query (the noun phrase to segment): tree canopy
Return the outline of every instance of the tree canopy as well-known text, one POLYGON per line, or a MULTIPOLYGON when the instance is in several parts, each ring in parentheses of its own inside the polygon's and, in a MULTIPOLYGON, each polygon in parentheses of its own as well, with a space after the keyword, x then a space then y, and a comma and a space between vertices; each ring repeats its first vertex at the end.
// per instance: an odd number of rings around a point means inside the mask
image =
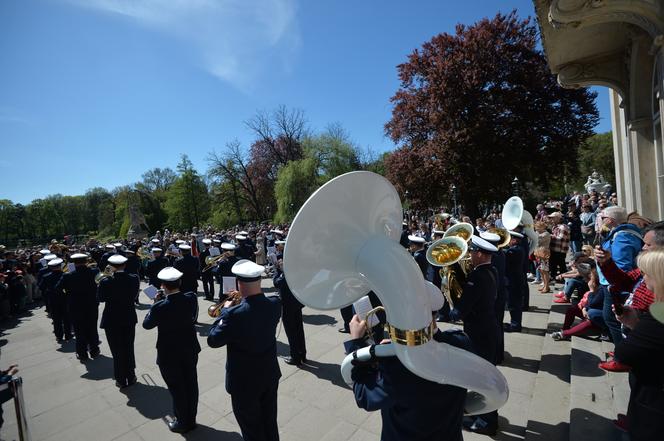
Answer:
POLYGON ((387 176, 403 192, 408 191, 410 202, 414 207, 435 206, 448 201, 452 183, 458 188, 461 201, 469 208, 482 201, 503 200, 510 192, 510 182, 516 176, 522 182, 546 188, 565 168, 576 169, 576 149, 590 135, 598 120, 594 94, 585 89, 569 90, 561 88, 549 71, 544 55, 537 45, 537 26, 528 19, 522 20, 513 12, 507 15, 499 14, 492 19, 484 19, 470 26, 458 25, 455 34, 440 34, 415 51, 398 68, 400 87, 391 100, 394 105, 391 119, 385 126, 386 134, 400 146, 386 161, 387 176))

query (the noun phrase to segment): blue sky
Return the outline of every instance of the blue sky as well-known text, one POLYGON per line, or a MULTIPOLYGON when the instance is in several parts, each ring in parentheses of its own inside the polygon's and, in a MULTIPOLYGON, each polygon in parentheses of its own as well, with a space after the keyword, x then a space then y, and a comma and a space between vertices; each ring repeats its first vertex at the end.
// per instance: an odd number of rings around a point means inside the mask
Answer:
MULTIPOLYGON (((509 1, 469 0, 462 2, 439 1, 255 0, 4 0, 0 2, 0 172, 4 183, 0 197, 23 203, 51 194, 80 194, 97 185, 110 189, 140 180, 141 173, 153 167, 175 167, 182 152, 187 154, 201 173, 207 169, 206 156, 236 138, 247 148, 253 137, 243 123, 259 110, 272 110, 281 104, 304 111, 311 130, 321 130, 334 121, 340 123, 358 145, 380 152, 395 147, 383 134, 383 126, 391 114, 389 99, 399 87, 396 68, 411 51, 440 32, 453 32, 456 23, 471 24, 479 19, 516 8, 522 17, 535 14, 531 0, 509 1)), ((602 119, 596 131, 610 131, 608 92, 599 87, 598 106, 602 119)))

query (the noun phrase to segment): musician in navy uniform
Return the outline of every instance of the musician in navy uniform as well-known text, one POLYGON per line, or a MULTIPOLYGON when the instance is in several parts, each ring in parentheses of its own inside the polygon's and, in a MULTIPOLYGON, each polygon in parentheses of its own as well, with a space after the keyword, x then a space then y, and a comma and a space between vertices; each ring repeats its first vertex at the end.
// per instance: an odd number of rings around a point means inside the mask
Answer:
POLYGON ((53 331, 58 343, 62 343, 65 340, 71 340, 72 336, 72 329, 71 322, 65 295, 58 286, 60 280, 63 274, 62 269, 63 260, 60 258, 49 260, 48 265, 49 272, 42 278, 42 282, 40 288, 45 297, 48 298, 50 312, 53 325, 53 331))
POLYGON ((510 314, 510 324, 505 326, 505 332, 521 332, 522 328, 522 312, 524 304, 523 288, 522 287, 526 276, 523 270, 523 260, 525 259, 524 250, 521 242, 524 236, 518 232, 510 231, 511 236, 510 245, 506 252, 506 274, 508 282, 507 290, 508 292, 508 299, 507 303, 510 314))
POLYGON ((51 272, 48 266, 48 262, 58 257, 54 254, 48 254, 43 257, 45 262, 42 268, 40 268, 37 274, 37 284, 42 296, 45 306, 45 311, 50 318, 50 311, 51 313, 49 294, 45 289, 45 285, 43 283, 45 276, 51 272))
POLYGON ((75 333, 76 351, 77 358, 82 362, 89 360, 88 353, 93 359, 99 355, 99 337, 97 328, 98 314, 98 303, 96 295, 97 288, 95 277, 99 273, 98 269, 87 268, 87 254, 77 253, 70 256, 76 268, 75 271, 64 274, 56 287, 64 292, 75 333))
POLYGON ((105 247, 105 252, 102 256, 99 262, 98 268, 103 272, 106 267, 108 263, 108 259, 116 253, 115 247, 111 244, 107 244, 105 247))
POLYGON ((134 348, 135 328, 137 317, 134 306, 134 300, 139 288, 140 282, 137 276, 125 272, 126 257, 116 254, 107 259, 113 270, 113 277, 105 277, 99 284, 97 291, 97 297, 98 301, 105 304, 100 325, 105 331, 106 337, 113 357, 115 385, 120 388, 136 384, 134 348))
POLYGON ((236 246, 231 243, 225 242, 221 244, 221 249, 222 253, 226 254, 226 257, 219 260, 216 268, 213 270, 220 286, 220 302, 225 289, 223 286, 223 277, 234 277, 232 270, 233 266, 240 260, 235 254, 236 246))
POLYGON ((182 256, 176 260, 173 266, 181 272, 183 273, 181 281, 181 289, 186 292, 192 292, 197 295, 198 285, 198 280, 200 273, 200 268, 198 259, 191 255, 191 247, 188 245, 183 243, 178 246, 182 256))
POLYGON ((158 273, 163 269, 168 266, 168 259, 162 256, 162 248, 155 247, 151 250, 154 258, 148 262, 146 272, 150 285, 157 287, 161 286, 161 282, 158 278, 158 273))
MULTIPOLYGON (((491 264, 492 254, 496 252, 497 248, 489 242, 479 236, 473 235, 469 244, 469 251, 473 267, 463 288, 463 294, 450 312, 451 319, 456 320, 462 319, 464 324, 464 330, 470 339, 475 353, 491 363, 495 364, 499 330, 494 311, 497 294, 497 283, 498 275, 496 270, 491 264)), ((477 417, 464 419, 464 427, 473 432, 484 434, 495 435, 498 424, 497 410, 477 417)))
MULTIPOLYGON (((466 396, 466 389, 434 382, 419 377, 406 368, 396 356, 379 358, 367 363, 357 363, 352 369, 353 389, 357 405, 368 411, 380 410, 382 419, 381 441, 401 441, 408 440, 431 441, 447 440, 462 441, 462 421, 466 396)), ((366 332, 366 321, 361 321, 356 314, 350 322, 351 340, 344 343, 346 352, 350 353, 367 345, 363 337, 366 332)), ((439 329, 433 336, 436 341, 469 350, 471 345, 467 336, 459 330, 441 332, 439 329)), ((434 317, 443 304, 443 295, 439 295, 430 303, 434 317)))
POLYGON ((413 235, 408 235, 409 245, 409 250, 419 267, 421 271, 424 278, 426 279, 429 264, 426 258, 425 239, 421 237, 413 235))
POLYGON ((496 355, 496 364, 502 364, 504 357, 504 334, 503 325, 507 296, 506 258, 505 251, 499 247, 501 240, 498 234, 487 232, 481 232, 480 237, 486 240, 495 246, 499 250, 492 254, 491 263, 496 270, 497 274, 497 294, 494 309, 496 316, 496 320, 498 327, 496 355))
POLYGON ((235 254, 239 257, 237 258, 250 260, 255 262, 254 248, 251 242, 246 238, 248 237, 242 234, 239 234, 235 236, 237 243, 235 254))
MULTIPOLYGON (((205 295, 205 300, 213 300, 215 292, 214 291, 214 280, 212 272, 212 267, 206 271, 201 272, 201 278, 205 295)), ((210 246, 212 242, 211 239, 202 239, 205 249, 199 253, 199 266, 201 271, 207 266, 206 262, 206 258, 210 256, 210 246)))
POLYGON ((197 297, 194 293, 181 291, 179 282, 184 274, 172 267, 166 267, 157 275, 162 282, 164 293, 156 296, 153 305, 143 321, 143 328, 147 329, 158 328, 157 349, 157 364, 172 397, 175 419, 169 423, 169 429, 174 432, 185 433, 196 427, 196 420, 198 400, 197 361, 201 349, 195 332, 195 322, 198 315, 197 297))
MULTIPOLYGON (((220 316, 215 322, 208 337, 208 345, 213 348, 227 345, 226 380, 226 390, 231 396, 233 411, 245 441, 273 441, 279 439, 277 420, 277 396, 278 382, 281 374, 277 360, 275 333, 281 314, 281 306, 278 297, 266 297, 261 291, 261 276, 265 268, 245 259, 237 262, 233 267, 232 271, 238 279, 240 293, 243 299, 239 305, 223 309, 220 316)), ((225 306, 231 306, 228 301, 225 306)))
POLYGON ((285 332, 288 340, 290 352, 290 357, 284 360, 287 364, 299 366, 307 361, 306 354, 306 345, 303 325, 302 308, 305 306, 296 299, 289 287, 283 269, 283 246, 286 241, 276 241, 277 253, 277 263, 273 280, 274 287, 278 289, 281 298, 282 306, 282 320, 285 332))
MULTIPOLYGON (((440 274, 441 267, 436 266, 432 265, 428 263, 426 278, 429 282, 433 283, 437 288, 442 289, 442 278, 440 274)), ((440 309, 437 314, 437 321, 441 322, 445 321, 445 322, 449 321, 449 317, 450 305, 446 300, 443 305, 440 309)), ((432 241, 434 242, 444 237, 444 231, 440 230, 434 229, 432 231, 432 241)))

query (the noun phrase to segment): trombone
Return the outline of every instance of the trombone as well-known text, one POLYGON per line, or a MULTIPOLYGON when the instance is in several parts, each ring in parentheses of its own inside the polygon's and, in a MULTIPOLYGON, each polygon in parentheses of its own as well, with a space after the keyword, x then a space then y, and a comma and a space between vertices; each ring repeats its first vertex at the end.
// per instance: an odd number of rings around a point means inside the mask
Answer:
POLYGON ((205 272, 208 271, 218 264, 221 261, 226 261, 228 258, 230 254, 231 253, 227 251, 217 256, 206 256, 205 261, 206 265, 201 272, 205 272))

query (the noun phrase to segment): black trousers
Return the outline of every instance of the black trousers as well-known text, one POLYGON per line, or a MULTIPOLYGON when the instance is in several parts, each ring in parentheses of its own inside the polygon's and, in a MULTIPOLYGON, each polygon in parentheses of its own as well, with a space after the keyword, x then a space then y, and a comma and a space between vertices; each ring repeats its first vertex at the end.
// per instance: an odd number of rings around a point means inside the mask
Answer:
POLYGON ((108 343, 113 357, 114 371, 114 376, 115 380, 121 383, 125 383, 135 377, 135 364, 134 349, 135 325, 127 326, 107 327, 105 331, 108 343))
POLYGON ((561 252, 557 252, 551 251, 550 262, 550 276, 552 280, 558 275, 563 273, 567 271, 566 267, 565 262, 566 253, 561 252))
POLYGON ((98 317, 98 310, 95 308, 84 312, 73 315, 72 319, 75 333, 76 353, 82 356, 87 356, 87 352, 94 353, 98 351, 99 345, 99 338, 97 325, 98 317))
POLYGON ((282 319, 284 328, 289 344, 291 357, 296 360, 302 360, 306 359, 306 351, 305 336, 303 327, 302 308, 296 305, 283 305, 282 312, 282 319))
POLYGON ((51 299, 50 306, 50 312, 53 324, 53 331, 57 339, 67 338, 71 338, 72 332, 72 326, 69 311, 65 301, 58 299, 57 300, 51 299))
POLYGON ((210 299, 214 298, 215 291, 214 288, 214 278, 211 270, 202 273, 201 278, 205 295, 206 298, 210 299))
POLYGON ((256 394, 235 393, 231 395, 233 412, 241 430, 242 436, 244 441, 279 441, 279 435, 277 421, 277 395, 278 383, 275 384, 256 394))
POLYGON ((181 422, 186 425, 190 425, 195 424, 196 420, 199 393, 197 377, 197 368, 198 354, 195 354, 191 357, 183 357, 182 359, 165 362, 160 360, 159 367, 162 376, 172 397, 174 416, 181 422))

